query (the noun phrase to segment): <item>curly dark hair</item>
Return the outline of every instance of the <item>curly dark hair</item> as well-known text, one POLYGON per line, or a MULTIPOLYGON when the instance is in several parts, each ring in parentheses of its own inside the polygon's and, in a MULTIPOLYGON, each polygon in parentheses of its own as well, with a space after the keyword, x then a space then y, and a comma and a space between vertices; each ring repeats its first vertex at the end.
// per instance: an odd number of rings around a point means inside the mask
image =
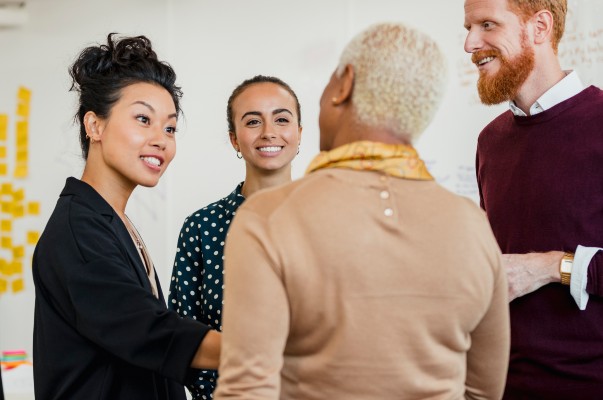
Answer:
POLYGON ((169 92, 173 100, 177 113, 180 113, 179 101, 182 96, 181 88, 176 85, 176 74, 169 64, 158 59, 149 39, 144 36, 118 38, 116 33, 110 33, 107 38, 107 44, 86 47, 79 55, 69 70, 72 81, 70 91, 75 91, 79 93, 79 107, 74 119, 80 124, 80 143, 84 159, 87 159, 89 147, 84 124, 84 116, 88 111, 92 111, 102 118, 107 118, 114 104, 120 99, 122 89, 132 84, 143 82, 160 85, 169 92))

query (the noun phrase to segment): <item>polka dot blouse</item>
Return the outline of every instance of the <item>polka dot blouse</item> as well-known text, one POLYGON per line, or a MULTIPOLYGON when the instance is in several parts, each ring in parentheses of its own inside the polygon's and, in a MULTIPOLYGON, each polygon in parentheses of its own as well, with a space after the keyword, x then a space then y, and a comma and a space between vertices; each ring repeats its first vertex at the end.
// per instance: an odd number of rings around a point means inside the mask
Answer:
MULTIPOLYGON (((242 181, 231 194, 193 213, 186 218, 180 231, 169 291, 168 306, 184 317, 192 318, 221 331, 221 313, 223 297, 223 257, 224 245, 228 229, 237 209, 245 199, 241 193, 242 181)), ((199 372, 198 379, 191 384, 187 385, 194 399, 212 399, 217 380, 217 373, 214 369, 199 372)))

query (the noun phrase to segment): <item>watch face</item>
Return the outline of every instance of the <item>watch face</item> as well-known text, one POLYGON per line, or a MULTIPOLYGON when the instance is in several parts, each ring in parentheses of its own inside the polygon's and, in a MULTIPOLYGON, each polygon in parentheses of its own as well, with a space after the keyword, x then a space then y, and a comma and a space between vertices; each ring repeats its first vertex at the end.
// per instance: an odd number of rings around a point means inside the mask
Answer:
POLYGON ((565 253, 562 258, 560 268, 560 272, 563 273, 571 273, 572 271, 573 262, 574 258, 574 254, 570 253, 565 253))

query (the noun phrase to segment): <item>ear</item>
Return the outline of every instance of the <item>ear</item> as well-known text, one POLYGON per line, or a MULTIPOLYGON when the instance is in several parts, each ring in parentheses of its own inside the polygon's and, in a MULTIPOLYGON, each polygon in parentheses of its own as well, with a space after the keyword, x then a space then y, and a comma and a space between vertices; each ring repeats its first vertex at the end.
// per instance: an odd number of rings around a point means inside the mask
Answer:
POLYGON ((102 119, 97 116, 94 112, 88 111, 84 116, 84 125, 87 136, 93 141, 101 141, 102 133, 104 129, 104 125, 102 119))
POLYGON ((303 127, 301 126, 299 126, 298 133, 298 147, 301 143, 301 142, 303 127))
POLYGON ((554 19, 550 11, 546 10, 540 10, 532 17, 534 36, 534 44, 542 44, 548 41, 550 42, 553 29, 553 25, 554 19))
POLYGON ((333 98, 332 104, 335 106, 342 104, 350 100, 353 92, 354 80, 354 69, 351 64, 347 64, 344 69, 340 77, 337 78, 338 81, 337 96, 333 98))
POLYGON ((229 137, 231 144, 235 150, 236 152, 240 151, 240 149, 236 135, 234 132, 229 132, 229 137))

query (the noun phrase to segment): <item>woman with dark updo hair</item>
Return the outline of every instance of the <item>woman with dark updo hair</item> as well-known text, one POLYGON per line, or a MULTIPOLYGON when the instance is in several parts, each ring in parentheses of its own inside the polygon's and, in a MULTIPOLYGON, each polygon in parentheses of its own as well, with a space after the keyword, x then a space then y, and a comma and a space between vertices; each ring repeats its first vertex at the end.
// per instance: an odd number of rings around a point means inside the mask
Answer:
POLYGON ((158 60, 149 40, 145 36, 120 38, 110 33, 106 44, 85 48, 71 67, 72 89, 79 94, 79 109, 75 117, 80 127, 80 140, 85 166, 81 180, 69 177, 35 250, 32 265, 36 292, 34 340, 34 382, 36 399, 185 399, 183 385, 193 369, 217 368, 220 352, 220 334, 200 322, 180 318, 177 313, 168 310, 149 254, 138 232, 125 213, 127 202, 136 186, 155 187, 177 151, 175 137, 181 91, 172 68, 166 63, 158 60))

